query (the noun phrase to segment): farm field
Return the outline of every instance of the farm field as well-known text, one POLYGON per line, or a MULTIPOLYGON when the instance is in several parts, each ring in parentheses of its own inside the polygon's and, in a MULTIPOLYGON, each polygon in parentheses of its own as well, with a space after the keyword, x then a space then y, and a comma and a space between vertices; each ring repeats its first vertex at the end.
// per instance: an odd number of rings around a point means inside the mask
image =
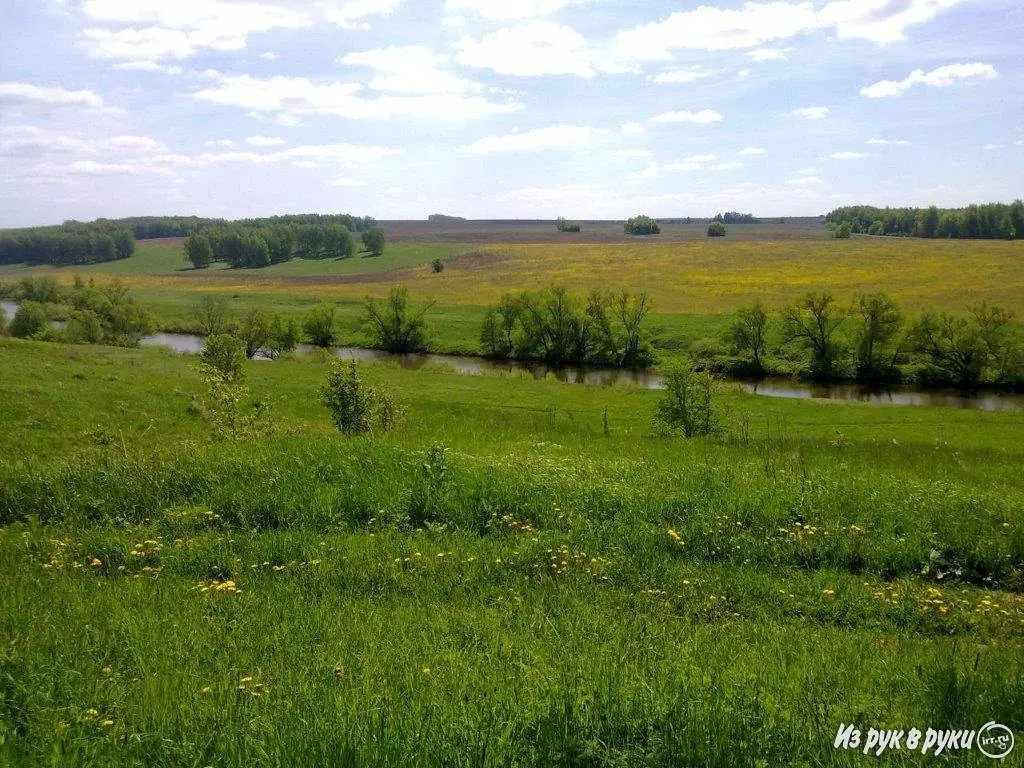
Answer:
MULTIPOLYGON (((193 359, 163 351, 0 339, 0 763, 15 765, 752 765, 858 765, 875 758, 831 747, 841 722, 881 727, 977 728, 989 720, 1024 728, 1024 484, 1020 476, 1024 414, 771 400, 725 391, 725 432, 690 440, 656 436, 650 424, 659 393, 627 387, 584 387, 512 376, 458 376, 440 365, 412 371, 377 363, 361 368, 368 383, 391 391, 403 413, 391 430, 356 437, 338 434, 317 394, 328 368, 315 357, 246 363, 246 385, 265 418, 239 439, 218 439, 205 408, 206 387, 193 359)), ((919 765, 922 757, 891 752, 887 765, 919 765)), ((959 765, 990 764, 974 750, 951 758, 959 765)))
MULTIPOLYGON (((197 272, 186 265, 180 241, 141 241, 132 258, 82 268, 0 267, 0 283, 35 274, 53 274, 68 282, 76 275, 122 280, 156 317, 163 330, 195 331, 192 308, 200 296, 209 292, 225 297, 238 315, 252 305, 298 318, 320 301, 336 302, 341 324, 341 344, 365 344, 358 329, 364 296, 383 297, 394 284, 407 284, 413 302, 436 301, 430 316, 436 351, 476 353, 483 309, 506 293, 561 284, 582 295, 594 287, 648 292, 653 302, 652 322, 668 349, 720 334, 732 312, 749 301, 761 300, 774 309, 810 290, 830 290, 841 303, 851 303, 857 294, 885 290, 909 313, 932 309, 963 314, 968 304, 987 301, 1024 315, 1024 244, 1020 241, 928 240, 908 238, 857 237, 850 240, 824 239, 818 229, 812 239, 799 227, 777 240, 751 236, 679 241, 633 238, 628 242, 501 242, 499 236, 522 240, 542 238, 534 225, 495 227, 483 243, 434 241, 424 228, 388 245, 383 256, 313 261, 298 259, 261 269, 229 269, 220 264, 197 272), (429 265, 436 258, 445 262, 444 272, 434 273, 429 265)), ((448 229, 435 227, 434 232, 446 237, 448 229)))

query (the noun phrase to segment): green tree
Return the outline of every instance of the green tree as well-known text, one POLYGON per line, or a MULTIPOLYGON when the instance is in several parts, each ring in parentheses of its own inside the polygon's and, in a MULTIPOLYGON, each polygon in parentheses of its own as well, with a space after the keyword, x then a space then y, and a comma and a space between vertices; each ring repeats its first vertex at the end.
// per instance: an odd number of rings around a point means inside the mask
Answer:
POLYGON ((903 320, 901 311, 895 301, 885 293, 859 295, 857 303, 861 324, 857 332, 856 348, 857 370, 858 377, 869 380, 874 380, 888 377, 894 369, 896 353, 900 350, 897 341, 903 320))
POLYGON ((725 225, 719 221, 714 221, 707 227, 707 237, 724 237, 727 233, 725 225))
POLYGON ((19 338, 31 338, 49 327, 49 315, 44 305, 35 301, 23 301, 18 307, 9 327, 9 333, 13 336, 19 338))
POLYGON ((383 253, 385 245, 385 236, 384 231, 378 228, 374 227, 362 233, 362 241, 365 249, 374 256, 378 256, 383 253))
POLYGON ((203 295, 193 307, 192 312, 198 326, 205 336, 209 336, 226 333, 229 329, 230 319, 228 304, 224 298, 214 295, 203 295))
POLYGON ((185 243, 185 252, 187 260, 190 261, 195 269, 202 269, 207 267, 213 260, 213 249, 209 239, 205 234, 192 234, 185 243))
POLYGON ((657 404, 654 419, 655 425, 659 430, 691 437, 706 435, 720 431, 720 415, 716 407, 717 386, 710 372, 698 372, 690 365, 673 364, 662 375, 664 391, 657 404))
POLYGON ((767 350, 767 336, 769 325, 769 316, 763 304, 759 302, 754 302, 739 309, 726 334, 726 339, 731 345, 733 354, 742 357, 752 368, 755 373, 764 372, 764 360, 767 350))
POLYGON ((275 315, 271 324, 271 334, 266 346, 267 352, 271 358, 276 359, 281 355, 292 352, 296 349, 300 336, 300 330, 298 324, 291 318, 284 320, 279 315, 275 315))
POLYGON ((387 395, 366 385, 359 377, 356 363, 352 361, 345 363, 336 360, 329 369, 327 381, 321 390, 322 401, 331 413, 332 420, 340 432, 347 434, 358 434, 368 432, 376 419, 378 423, 385 428, 391 423, 393 407, 387 395))
POLYGON ((796 304, 783 308, 782 325, 784 343, 799 343, 810 351, 810 369, 813 376, 821 378, 829 378, 835 375, 839 356, 841 351, 835 333, 845 320, 845 315, 835 307, 834 299, 832 294, 809 292, 796 304))
POLYGON ((250 307, 243 317, 238 329, 238 334, 243 343, 246 357, 251 360, 267 345, 271 338, 274 330, 270 320, 264 312, 256 307, 250 307))
POLYGON ((408 290, 405 285, 392 287, 386 300, 382 306, 369 297, 366 301, 363 324, 374 345, 379 348, 394 352, 409 352, 425 350, 427 346, 425 316, 433 306, 432 301, 413 313, 408 307, 408 290))
POLYGON ((853 230, 852 225, 848 222, 843 222, 835 231, 835 238, 840 239, 848 239, 851 237, 853 230))
POLYGON ((624 225, 624 230, 626 234, 637 235, 653 235, 660 234, 660 227, 657 221, 646 215, 640 215, 627 220, 624 225))
POLYGON ((303 320, 303 329, 313 345, 323 348, 327 348, 333 345, 335 340, 335 309, 332 304, 321 303, 310 311, 303 320))
POLYGON ((245 346, 242 340, 235 336, 228 334, 216 334, 206 338, 204 345, 200 354, 200 365, 208 373, 215 376, 228 383, 238 383, 244 379, 244 364, 246 359, 245 346))

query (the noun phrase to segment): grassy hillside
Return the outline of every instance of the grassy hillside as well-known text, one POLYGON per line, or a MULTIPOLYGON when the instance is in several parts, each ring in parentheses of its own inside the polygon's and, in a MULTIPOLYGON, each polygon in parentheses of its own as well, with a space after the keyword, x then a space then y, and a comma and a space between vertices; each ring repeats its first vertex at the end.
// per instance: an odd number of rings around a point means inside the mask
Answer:
MULTIPOLYGON (((989 719, 1024 728, 1024 484, 1020 478, 1022 414, 774 400, 726 392, 726 434, 693 440, 653 436, 648 426, 658 393, 625 387, 599 389, 507 376, 459 377, 442 368, 365 367, 366 379, 393 392, 406 413, 392 432, 355 438, 337 435, 316 395, 326 367, 312 360, 247 364, 248 386, 270 415, 263 432, 243 440, 214 441, 194 360, 163 352, 0 341, 0 755, 4 764, 115 765, 852 765, 868 758, 831 749, 838 725, 978 728, 989 719)), ((917 765, 921 760, 893 754, 888 763, 917 765)), ((975 750, 957 764, 982 764, 975 750)))

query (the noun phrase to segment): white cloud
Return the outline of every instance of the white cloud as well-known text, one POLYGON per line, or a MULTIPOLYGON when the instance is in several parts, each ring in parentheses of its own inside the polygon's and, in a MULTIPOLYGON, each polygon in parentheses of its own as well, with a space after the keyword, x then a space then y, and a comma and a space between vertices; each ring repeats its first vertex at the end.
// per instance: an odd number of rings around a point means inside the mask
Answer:
POLYGON ((343 177, 331 181, 329 185, 333 187, 343 187, 350 188, 367 186, 367 182, 363 180, 351 178, 343 177))
POLYGON ((834 30, 839 37, 867 39, 879 43, 887 43, 905 39, 905 31, 908 27, 928 21, 939 13, 967 0, 834 0, 816 12, 811 1, 789 2, 776 0, 771 2, 747 2, 738 8, 719 8, 704 4, 692 10, 678 11, 661 20, 618 33, 616 48, 620 55, 641 60, 665 60, 671 58, 673 51, 684 49, 711 51, 752 48, 817 30, 834 30))
POLYGON ((902 140, 878 138, 868 139, 866 143, 871 146, 907 146, 911 145, 911 142, 907 140, 902 140))
POLYGON ((420 94, 405 96, 384 95, 373 98, 360 98, 362 84, 350 82, 313 82, 307 78, 279 76, 261 79, 246 75, 225 75, 212 71, 208 75, 216 81, 215 85, 193 93, 198 100, 222 105, 238 107, 275 116, 280 121, 293 121, 306 114, 331 114, 354 119, 387 119, 397 117, 421 117, 455 122, 497 114, 508 114, 519 107, 512 101, 494 102, 480 96, 468 96, 457 94, 420 94))
POLYGON ((470 12, 490 20, 507 20, 531 18, 550 14, 567 6, 582 4, 594 0, 445 0, 444 9, 446 13, 455 14, 470 12))
POLYGON ((643 148, 634 148, 630 149, 621 149, 615 152, 614 157, 618 159, 627 159, 647 157, 651 155, 651 150, 643 148))
POLYGON ((74 106, 101 107, 104 103, 103 99, 91 90, 69 90, 59 87, 38 86, 26 83, 12 82, 0 83, 0 101, 26 102, 43 105, 58 106, 74 106))
POLYGON ((361 52, 349 52, 339 59, 339 63, 351 66, 369 67, 379 73, 369 83, 370 88, 380 91, 421 94, 458 94, 483 91, 483 86, 473 81, 455 76, 439 68, 445 59, 425 46, 406 46, 375 49, 361 52))
POLYGON ((999 76, 993 66, 979 62, 944 65, 928 72, 920 69, 915 70, 902 80, 882 80, 861 89, 861 95, 872 98, 898 97, 915 85, 920 84, 933 87, 949 87, 959 81, 974 79, 992 80, 999 76))
POLYGON ((663 124, 682 123, 698 125, 705 125, 717 123, 724 120, 724 116, 716 111, 709 109, 704 109, 696 112, 681 110, 662 113, 651 118, 650 122, 656 124, 663 124))
POLYGON ((666 166, 666 170, 677 171, 694 171, 706 168, 717 160, 717 156, 713 154, 689 155, 676 162, 666 166))
POLYGON ((260 54, 259 58, 263 60, 267 60, 272 61, 277 60, 281 57, 276 52, 272 51, 267 51, 260 54))
POLYGON ((376 163, 386 158, 402 154, 404 149, 379 146, 361 146, 348 143, 337 143, 318 145, 303 145, 273 152, 262 153, 250 151, 209 152, 196 155, 172 154, 157 155, 150 158, 150 162, 172 167, 193 166, 205 166, 221 164, 258 164, 299 163, 306 161, 314 161, 318 163, 335 162, 346 165, 366 165, 376 163))
POLYGON ((232 140, 228 139, 220 139, 216 140, 208 140, 203 142, 204 146, 215 148, 230 148, 234 147, 236 143, 232 140))
POLYGON ((830 113, 829 107, 821 106, 812 106, 795 109, 790 113, 794 116, 809 119, 825 119, 830 113))
POLYGON ((167 58, 189 58, 204 50, 237 51, 246 47, 249 35, 276 30, 295 30, 327 23, 350 29, 364 26, 367 17, 391 13, 401 0, 351 0, 347 2, 321 2, 314 0, 283 0, 278 4, 256 0, 180 0, 174 3, 163 0, 84 0, 80 10, 90 22, 99 25, 82 30, 80 45, 93 57, 140 61, 156 61, 167 58))
POLYGON ((461 154, 478 155, 512 152, 529 152, 538 150, 571 148, 590 142, 600 131, 590 126, 572 125, 558 125, 498 136, 485 137, 458 149, 461 154))
POLYGON ((1003 148, 1001 144, 990 143, 983 146, 983 150, 988 151, 992 151, 1003 148))
POLYGON ((184 71, 182 67, 174 65, 163 65, 153 61, 139 60, 141 61, 129 61, 121 62, 115 65, 115 69, 130 71, 141 71, 176 75, 180 74, 184 71))
POLYGON ((645 168, 630 174, 625 177, 626 181, 633 182, 641 182, 652 181, 660 176, 660 167, 655 163, 651 161, 645 168))
POLYGON ((169 168, 158 165, 142 163, 131 163, 99 162, 91 160, 74 161, 68 166, 68 170, 77 174, 100 175, 143 174, 166 174, 172 172, 169 168))
POLYGON ((267 147, 282 146, 287 143, 285 140, 279 137, 271 137, 260 135, 254 135, 246 138, 244 142, 250 145, 258 147, 267 147))
POLYGON ((623 124, 619 127, 623 133, 632 134, 640 134, 645 133, 646 129, 642 123, 638 122, 628 122, 623 124))
POLYGON ((861 159, 869 157, 869 153, 854 151, 839 151, 841 152, 836 152, 829 155, 830 158, 836 160, 846 160, 861 159))
POLYGON ((786 184, 791 186, 802 187, 817 186, 824 183, 822 179, 814 175, 798 175, 787 180, 786 184))
POLYGON ((746 56, 752 60, 760 63, 774 61, 786 60, 787 56, 785 50, 774 48, 761 48, 747 52, 746 56))
POLYGON ((711 71, 699 66, 695 66, 681 69, 666 71, 662 72, 650 79, 654 82, 660 84, 681 84, 690 83, 700 79, 705 78, 711 75, 711 71))
POLYGON ((767 151, 763 148, 759 147, 747 146, 742 149, 738 154, 743 157, 764 155, 767 151))
POLYGON ((734 170, 735 169, 742 168, 744 164, 742 162, 734 161, 725 161, 717 164, 713 166, 713 170, 720 171, 734 170))
POLYGON ((548 21, 535 21, 487 34, 479 40, 464 38, 456 44, 458 62, 466 66, 490 69, 500 74, 520 76, 573 75, 588 78, 599 72, 624 71, 615 61, 606 57, 599 57, 589 51, 586 39, 572 28, 548 21))

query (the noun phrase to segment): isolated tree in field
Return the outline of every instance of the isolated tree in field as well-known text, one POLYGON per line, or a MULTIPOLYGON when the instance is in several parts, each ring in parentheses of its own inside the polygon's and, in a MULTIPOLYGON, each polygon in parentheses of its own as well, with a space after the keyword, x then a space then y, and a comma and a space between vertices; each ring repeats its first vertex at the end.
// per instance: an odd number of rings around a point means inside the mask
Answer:
POLYGON ((835 332, 845 320, 844 314, 836 308, 833 295, 825 293, 808 292, 797 304, 784 307, 782 318, 783 343, 799 343, 809 350, 811 357, 810 363, 811 373, 817 377, 834 377, 840 351, 835 332))
POLYGON ((425 316, 433 306, 434 302, 430 302, 416 311, 411 311, 408 306, 408 289, 405 285, 392 287, 383 305, 370 298, 366 300, 364 320, 364 327, 376 347, 393 352, 410 352, 426 350, 427 346, 425 316))
POLYGON ((213 260, 214 255, 212 246, 208 237, 203 234, 192 234, 185 243, 185 252, 187 260, 192 263, 194 269, 202 269, 207 267, 213 260))
POLYGON ((580 222, 567 220, 563 217, 559 217, 556 221, 556 228, 558 232, 577 233, 581 231, 581 226, 580 222))
POLYGON ((356 434, 368 432, 374 426, 386 430, 392 425, 396 417, 397 409, 389 393, 382 389, 367 386, 359 377, 356 363, 352 361, 345 363, 336 360, 329 369, 327 381, 321 390, 321 397, 325 405, 331 413, 332 420, 341 433, 356 434))
POLYGON ((270 319, 263 311, 256 307, 250 307, 243 317, 238 328, 238 334, 244 345, 246 358, 252 359, 262 349, 266 347, 271 338, 273 331, 270 319))
POLYGON ((861 321, 856 342, 857 371, 858 377, 869 380, 887 377, 895 366, 895 358, 899 348, 897 340, 902 324, 902 315, 896 302, 884 292, 858 296, 857 306, 861 321))
POLYGON ((239 383, 244 377, 244 364, 246 359, 245 346, 241 339, 229 334, 217 334, 207 337, 200 355, 200 364, 203 369, 227 383, 239 383))
POLYGON ((749 363, 755 373, 764 372, 764 360, 767 350, 767 336, 769 325, 769 317, 764 305, 758 301, 739 308, 725 336, 732 348, 732 352, 749 363))
POLYGON ((362 233, 362 241, 365 249, 374 256, 378 256, 383 253, 385 245, 385 236, 383 230, 375 227, 362 233))
POLYGON ((637 235, 651 235, 660 233, 660 226, 657 221, 646 215, 640 215, 627 220, 624 225, 624 230, 626 234, 637 235))
POLYGON ((711 434, 720 430, 720 417, 715 404, 717 386, 710 372, 697 372, 692 366, 676 364, 669 367, 663 374, 664 392, 657 404, 654 419, 655 427, 661 431, 692 437, 711 434))
POLYGON ((229 329, 230 319, 227 300, 219 296, 203 295, 193 309, 193 315, 200 330, 206 336, 226 333, 229 329))
POLYGON ((333 345, 335 340, 335 310, 333 305, 326 303, 321 303, 310 311, 303 320, 303 329, 312 344, 318 347, 327 348, 333 345))
POLYGON ((18 307, 9 327, 9 331, 12 336, 19 338, 31 338, 45 329, 49 326, 49 316, 44 305, 35 301, 23 301, 18 307))
POLYGON ((714 221, 707 227, 707 237, 724 237, 727 233, 724 223, 718 221, 714 221))

